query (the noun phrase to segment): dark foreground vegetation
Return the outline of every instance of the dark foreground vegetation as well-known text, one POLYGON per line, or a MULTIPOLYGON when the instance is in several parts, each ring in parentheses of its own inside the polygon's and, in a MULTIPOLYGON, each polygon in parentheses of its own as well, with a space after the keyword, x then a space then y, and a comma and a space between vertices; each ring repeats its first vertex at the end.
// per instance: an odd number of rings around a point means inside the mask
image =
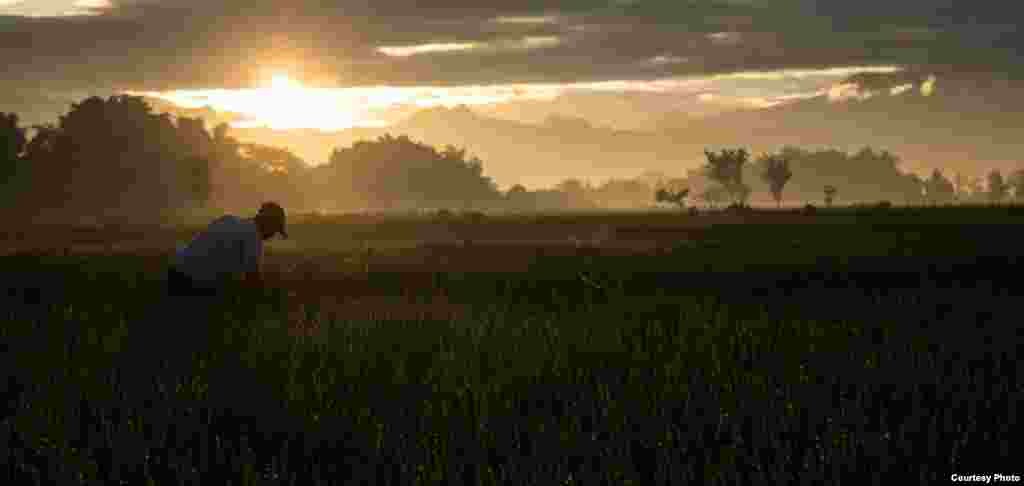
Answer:
POLYGON ((0 264, 0 338, 4 400, 0 400, 0 482, 7 484, 557 484, 897 484, 946 483, 953 474, 1022 474, 1010 457, 1021 431, 1019 209, 992 208, 822 209, 813 216, 795 213, 600 215, 451 218, 295 217, 289 242, 271 242, 265 262, 272 285, 260 292, 237 289, 210 301, 171 301, 162 294, 167 252, 192 229, 26 227, 7 232, 0 264))

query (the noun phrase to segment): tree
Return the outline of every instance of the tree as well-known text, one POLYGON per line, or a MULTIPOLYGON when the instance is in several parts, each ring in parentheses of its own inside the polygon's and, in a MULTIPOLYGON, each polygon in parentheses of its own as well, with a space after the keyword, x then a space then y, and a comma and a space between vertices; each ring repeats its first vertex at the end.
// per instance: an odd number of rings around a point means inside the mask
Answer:
POLYGON ((929 201, 934 204, 940 204, 952 202, 955 190, 953 185, 938 169, 934 169, 930 177, 926 183, 926 194, 929 201))
POLYGON ((1013 197, 1018 202, 1024 201, 1024 169, 1019 169, 1009 174, 1007 184, 1013 188, 1013 197))
POLYGON ((13 177, 18 169, 20 158, 27 144, 25 129, 19 126, 19 119, 17 115, 12 113, 10 114, 0 112, 0 184, 6 183, 9 179, 13 177))
POLYGON ((766 155, 761 158, 760 163, 762 167, 761 177, 763 181, 769 184, 770 190, 778 206, 781 206, 781 201, 783 188, 792 176, 792 172, 789 167, 789 160, 779 155, 766 155))
POLYGON ((988 185, 987 195, 990 202, 997 203, 1002 201, 1007 195, 1009 191, 1009 185, 1005 182, 1001 173, 994 168, 988 175, 987 179, 988 185))
POLYGON ((659 203, 669 203, 676 204, 680 209, 684 209, 685 205, 685 199, 689 193, 689 189, 688 188, 675 192, 671 192, 663 188, 656 190, 655 197, 655 201, 659 203))
POLYGON ((181 165, 183 173, 182 178, 187 181, 186 186, 188 193, 189 199, 195 202, 198 207, 205 207, 209 204, 211 196, 211 182, 210 163, 207 159, 196 156, 191 156, 184 159, 181 165))
POLYGON ((960 172, 956 172, 953 180, 954 188, 954 200, 958 202, 958 203, 963 202, 966 193, 967 187, 967 181, 960 172))
POLYGON ((728 193, 721 185, 716 184, 709 187, 701 193, 701 199, 711 208, 715 208, 717 203, 723 202, 727 199, 728 193))
POLYGON ((836 187, 831 185, 826 185, 824 188, 825 198, 825 202, 827 207, 831 207, 834 198, 837 192, 836 187))
POLYGON ((634 179, 623 179, 613 178, 606 181, 597 188, 591 192, 594 202, 605 207, 649 207, 653 188, 642 180, 638 178, 634 179))
POLYGON ((27 142, 25 129, 19 126, 19 118, 17 114, 0 112, 0 160, 13 160, 21 155, 25 148, 27 142))
POLYGON ((323 172, 331 179, 331 191, 345 190, 354 196, 355 204, 379 209, 411 209, 459 206, 468 209, 475 205, 485 205, 499 202, 501 196, 492 180, 483 175, 482 161, 474 157, 467 160, 465 151, 450 146, 441 152, 428 145, 413 141, 407 136, 394 137, 388 133, 374 141, 358 141, 350 147, 334 150, 323 172))
POLYGON ((722 149, 719 154, 704 150, 707 161, 706 169, 708 177, 719 183, 737 204, 744 204, 750 193, 750 188, 743 184, 743 168, 749 159, 749 153, 743 148, 733 150, 722 149))
MULTIPOLYGON (((915 183, 909 172, 904 172, 899 168, 900 162, 898 157, 889 152, 868 147, 851 154, 833 149, 816 150, 812 151, 786 145, 777 152, 778 156, 789 161, 789 167, 793 175, 785 186, 785 194, 791 198, 814 199, 821 197, 823 185, 843 186, 843 201, 870 201, 887 200, 913 203, 922 197, 920 186, 915 183)), ((759 192, 770 193, 770 183, 758 176, 756 168, 749 174, 758 186, 754 189, 759 192)))
POLYGON ((570 207, 574 207, 578 208, 591 206, 590 202, 587 195, 590 189, 587 184, 583 183, 580 179, 572 178, 564 180, 556 185, 555 189, 565 194, 569 202, 570 207))

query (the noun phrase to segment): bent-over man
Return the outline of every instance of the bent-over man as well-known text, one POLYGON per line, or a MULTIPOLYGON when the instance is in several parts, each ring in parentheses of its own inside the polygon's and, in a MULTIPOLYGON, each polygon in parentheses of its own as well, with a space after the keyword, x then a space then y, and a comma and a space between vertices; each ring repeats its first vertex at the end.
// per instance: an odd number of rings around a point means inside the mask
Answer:
POLYGON ((215 220, 189 243, 177 251, 168 274, 168 294, 179 296, 215 296, 228 281, 242 275, 247 284, 258 285, 262 284, 261 267, 263 241, 280 233, 284 238, 288 238, 285 226, 286 219, 284 209, 274 201, 262 204, 256 217, 243 219, 232 215, 225 215, 215 220))

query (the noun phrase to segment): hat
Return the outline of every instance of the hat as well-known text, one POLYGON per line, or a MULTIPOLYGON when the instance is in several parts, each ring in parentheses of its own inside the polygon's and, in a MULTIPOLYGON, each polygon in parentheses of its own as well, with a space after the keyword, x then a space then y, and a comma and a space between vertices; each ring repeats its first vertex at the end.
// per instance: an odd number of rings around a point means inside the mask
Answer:
POLYGON ((267 222, 271 224, 271 228, 276 230, 275 232, 280 234, 287 239, 288 235, 286 231, 286 217, 284 209, 278 204, 274 202, 266 202, 261 205, 258 214, 264 218, 267 222))

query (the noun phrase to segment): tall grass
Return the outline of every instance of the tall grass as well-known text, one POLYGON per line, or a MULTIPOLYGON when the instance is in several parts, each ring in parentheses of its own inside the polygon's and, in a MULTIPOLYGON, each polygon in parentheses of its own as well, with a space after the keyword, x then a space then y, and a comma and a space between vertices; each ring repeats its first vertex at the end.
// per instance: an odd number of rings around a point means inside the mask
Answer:
MULTIPOLYGON (((929 483, 966 470, 1006 471, 1017 421, 1019 327, 1010 244, 996 244, 990 233, 915 228, 921 237, 851 228, 842 234, 822 226, 768 228, 751 225, 710 228, 697 243, 654 256, 537 255, 528 272, 447 272, 435 267, 426 277, 396 268, 358 273, 342 260, 372 258, 360 253, 323 255, 301 280, 283 276, 278 287, 259 292, 232 289, 218 300, 173 302, 162 295, 161 259, 134 255, 4 257, 1 324, 8 399, 0 435, 13 465, 3 473, 26 484, 63 484, 121 480, 131 484, 179 484, 200 478, 214 483, 253 484, 272 479, 282 484, 369 482, 375 484, 601 484, 756 483, 770 481, 885 483, 896 476, 929 483), (974 259, 985 248, 990 260, 974 259)), ((460 250, 485 270, 487 251, 460 250)))

